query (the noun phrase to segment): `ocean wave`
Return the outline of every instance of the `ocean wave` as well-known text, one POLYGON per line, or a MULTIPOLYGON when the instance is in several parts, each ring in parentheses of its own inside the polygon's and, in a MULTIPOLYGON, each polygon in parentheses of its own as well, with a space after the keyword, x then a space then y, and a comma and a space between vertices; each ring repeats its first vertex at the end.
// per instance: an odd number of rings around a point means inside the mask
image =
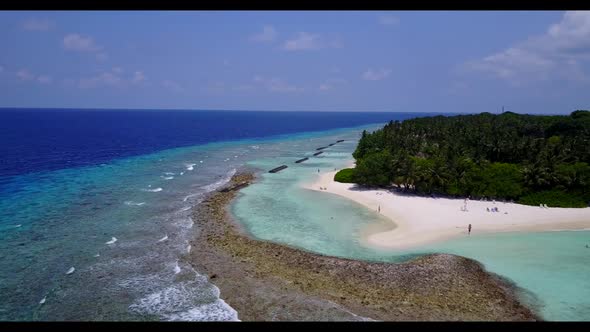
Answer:
POLYGON ((139 202, 139 203, 131 201, 125 201, 125 204, 129 206, 141 206, 147 203, 144 202, 139 202))
POLYGON ((167 240, 168 239, 168 235, 166 233, 166 235, 157 241, 158 242, 162 242, 167 240))
POLYGON ((194 170, 194 166, 197 164, 186 164, 186 168, 189 172, 190 171, 194 170))
POLYGON ((176 261, 174 268, 174 273, 177 274, 181 272, 181 269, 178 263, 178 261, 176 261))
POLYGON ((162 176, 160 177, 166 180, 169 180, 174 179, 174 176, 162 176))
POLYGON ((173 172, 164 172, 165 175, 175 175, 175 173, 173 172))
POLYGON ((165 318, 170 321, 240 321, 238 318, 238 313, 224 301, 221 298, 212 303, 204 304, 184 312, 165 315, 165 318))
POLYGON ((190 198, 196 196, 202 195, 202 193, 193 193, 195 194, 190 194, 186 196, 183 198, 183 202, 185 202, 190 198))
POLYGON ((215 190, 228 183, 235 174, 237 170, 235 168, 231 170, 221 179, 220 180, 205 186, 200 187, 206 190, 206 192, 210 192, 215 190))
POLYGON ((144 315, 157 315, 161 317, 165 320, 174 321, 224 321, 231 320, 235 321, 238 319, 236 311, 219 298, 220 292, 216 286, 208 282, 206 277, 199 274, 189 266, 183 273, 188 273, 190 270, 196 277, 192 280, 188 281, 176 282, 172 285, 163 289, 154 291, 133 302, 128 308, 132 311, 144 315))
POLYGON ((106 244, 111 245, 109 244, 114 244, 117 240, 117 238, 113 237, 111 237, 113 238, 109 241, 104 244, 106 244))
POLYGON ((143 191, 152 192, 159 192, 163 190, 161 187, 157 187, 159 188, 151 189, 143 189, 143 191))

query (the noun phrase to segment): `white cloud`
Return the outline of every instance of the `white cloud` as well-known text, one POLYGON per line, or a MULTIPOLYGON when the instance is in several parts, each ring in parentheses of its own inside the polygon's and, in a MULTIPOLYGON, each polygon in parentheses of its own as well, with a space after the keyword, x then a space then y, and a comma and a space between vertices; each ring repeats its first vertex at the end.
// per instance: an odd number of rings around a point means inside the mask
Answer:
POLYGON ((88 78, 83 78, 79 80, 78 85, 81 88, 93 88, 101 86, 109 86, 120 87, 124 84, 122 78, 111 72, 104 72, 96 76, 88 78))
POLYGON ((136 71, 134 74, 132 79, 131 80, 132 83, 137 84, 142 82, 146 80, 146 78, 143 72, 141 71, 136 71))
POLYGON ((292 84, 287 83, 287 82, 280 78, 268 78, 260 76, 255 76, 253 80, 254 83, 260 85, 268 91, 273 92, 287 93, 294 92, 300 92, 304 91, 304 88, 296 86, 292 84))
POLYGON ((347 81, 343 79, 339 78, 332 78, 328 79, 319 85, 319 90, 322 91, 326 91, 334 89, 336 85, 338 85, 346 83, 347 81))
POLYGON ((390 75, 391 71, 392 70, 383 68, 375 70, 371 68, 369 68, 362 74, 362 78, 365 80, 375 81, 380 80, 382 80, 386 78, 390 75))
POLYGON ((16 74, 17 78, 22 81, 31 81, 43 84, 48 84, 53 82, 51 81, 53 81, 51 77, 46 75, 38 75, 38 76, 32 73, 27 69, 20 69, 16 74))
POLYGON ((588 80, 587 76, 583 71, 580 64, 590 59, 590 11, 569 11, 564 14, 560 22, 550 26, 544 34, 530 38, 504 50, 477 60, 467 62, 462 67, 470 72, 482 72, 497 78, 505 80, 513 84, 520 84, 526 81, 535 80, 547 80, 559 77, 571 80, 588 80))
POLYGON ((132 75, 128 76, 123 76, 124 70, 119 67, 116 67, 111 70, 102 72, 97 75, 92 77, 84 78, 78 80, 78 87, 85 89, 89 88, 104 87, 104 86, 111 87, 121 88, 130 86, 138 84, 145 81, 146 77, 142 71, 135 71, 132 75))
POLYGON ((16 74, 16 75, 21 81, 25 81, 32 80, 36 77, 32 74, 26 69, 20 69, 16 74))
POLYGON ((47 19, 30 18, 24 21, 21 26, 24 30, 31 31, 45 31, 49 30, 54 27, 55 23, 47 19))
POLYGON ((162 86, 174 92, 182 92, 186 90, 179 84, 173 81, 169 80, 166 80, 162 81, 162 86))
POLYGON ((263 27, 263 31, 250 37, 250 40, 257 42, 271 42, 275 40, 278 34, 274 27, 270 25, 266 25, 263 27))
POLYGON ((74 33, 65 36, 63 40, 63 44, 65 49, 74 51, 83 52, 97 52, 103 49, 101 46, 96 45, 92 37, 84 36, 74 33))
POLYGON ((341 43, 335 40, 333 41, 327 41, 322 37, 318 34, 313 34, 305 32, 299 32, 294 39, 286 40, 283 45, 283 49, 289 51, 314 50, 324 48, 337 48, 342 47, 341 43))
POLYGON ((52 78, 49 76, 45 75, 41 75, 37 77, 37 81, 42 84, 48 84, 52 82, 52 78))
POLYGON ((399 24, 400 20, 396 16, 392 15, 382 15, 378 17, 378 20, 379 24, 384 25, 390 26, 399 24))

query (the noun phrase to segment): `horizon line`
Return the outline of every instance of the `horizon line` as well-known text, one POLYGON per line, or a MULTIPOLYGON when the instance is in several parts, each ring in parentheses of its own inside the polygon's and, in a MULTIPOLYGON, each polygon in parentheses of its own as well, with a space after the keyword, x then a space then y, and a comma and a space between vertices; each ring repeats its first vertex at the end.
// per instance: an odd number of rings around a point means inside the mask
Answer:
MULTIPOLYGON (((481 113, 502 114, 502 111, 494 112, 487 111, 475 112, 466 112, 456 111, 452 112, 438 111, 391 111, 363 111, 355 110, 351 111, 337 110, 280 110, 258 109, 201 109, 197 108, 193 109, 179 108, 100 108, 78 107, 9 107, 1 106, 0 111, 7 110, 66 110, 89 111, 171 111, 184 111, 188 112, 193 111, 208 111, 231 112, 292 112, 339 113, 417 113, 428 114, 426 113, 457 114, 477 114, 481 113)), ((534 113, 507 111, 512 113, 538 115, 568 115, 576 110, 565 113, 534 113)))

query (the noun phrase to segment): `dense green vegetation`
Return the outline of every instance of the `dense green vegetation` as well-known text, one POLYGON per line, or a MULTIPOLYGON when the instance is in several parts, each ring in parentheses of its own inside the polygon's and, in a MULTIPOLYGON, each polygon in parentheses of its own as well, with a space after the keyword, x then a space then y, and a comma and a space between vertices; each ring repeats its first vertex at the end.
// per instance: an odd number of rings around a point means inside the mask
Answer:
POLYGON ((364 132, 353 155, 357 164, 353 173, 345 173, 356 183, 372 186, 394 186, 420 194, 434 194, 461 197, 504 199, 531 205, 544 204, 561 207, 586 207, 590 201, 590 111, 576 111, 567 116, 548 116, 524 115, 508 112, 497 115, 483 113, 476 115, 438 116, 391 122, 383 128, 372 133, 364 132))
POLYGON ((340 170, 336 173, 334 179, 336 182, 347 183, 354 183, 353 177, 354 169, 348 168, 340 170))

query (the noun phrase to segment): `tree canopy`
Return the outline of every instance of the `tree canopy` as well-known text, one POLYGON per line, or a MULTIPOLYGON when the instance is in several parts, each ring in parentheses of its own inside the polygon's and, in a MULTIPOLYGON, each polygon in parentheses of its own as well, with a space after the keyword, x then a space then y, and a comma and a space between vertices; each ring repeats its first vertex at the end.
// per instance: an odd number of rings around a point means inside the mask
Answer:
POLYGON ((371 133, 364 131, 353 156, 357 164, 353 174, 347 174, 355 183, 373 186, 395 186, 421 194, 437 194, 461 197, 508 199, 535 205, 542 203, 552 206, 587 206, 590 198, 590 111, 578 110, 567 116, 553 116, 525 115, 508 112, 496 115, 489 113, 470 115, 424 117, 402 121, 392 121, 383 128, 371 133))

